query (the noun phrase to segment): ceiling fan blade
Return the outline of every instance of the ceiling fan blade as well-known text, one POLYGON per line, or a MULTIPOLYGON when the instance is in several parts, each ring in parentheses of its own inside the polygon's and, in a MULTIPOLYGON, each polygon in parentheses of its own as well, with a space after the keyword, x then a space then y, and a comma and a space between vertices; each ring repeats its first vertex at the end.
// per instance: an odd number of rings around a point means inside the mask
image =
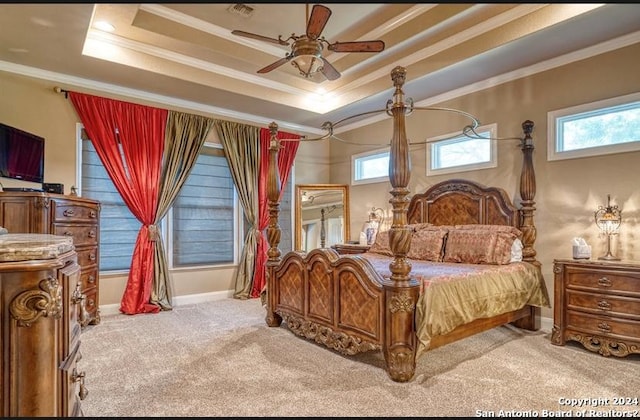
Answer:
POLYGON ((340 74, 335 68, 332 64, 323 57, 321 57, 323 62, 323 65, 321 71, 325 77, 329 80, 334 80, 338 79, 341 75, 340 74))
POLYGON ((328 45, 328 50, 336 52, 380 52, 384 50, 385 46, 384 42, 380 40, 376 40, 374 41, 366 41, 344 42, 336 42, 332 44, 328 45))
POLYGON ((261 73, 261 74, 270 72, 271 71, 289 61, 292 57, 293 56, 288 55, 288 56, 281 59, 257 71, 257 73, 261 73))
POLYGON ((254 39, 286 46, 290 45, 288 42, 281 39, 272 38, 239 30, 233 30, 231 33, 235 35, 241 36, 254 39))
POLYGON ((311 14, 308 21, 306 32, 307 37, 311 39, 316 39, 319 37, 332 13, 330 9, 321 5, 317 4, 313 6, 311 14))

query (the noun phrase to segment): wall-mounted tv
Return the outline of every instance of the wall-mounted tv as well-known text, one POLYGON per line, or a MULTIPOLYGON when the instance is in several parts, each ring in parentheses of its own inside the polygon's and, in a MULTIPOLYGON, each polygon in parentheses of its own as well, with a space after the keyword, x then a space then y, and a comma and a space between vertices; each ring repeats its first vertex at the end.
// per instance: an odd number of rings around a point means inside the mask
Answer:
POLYGON ((0 124, 0 176, 2 177, 34 182, 39 183, 43 183, 44 173, 44 138, 4 124, 0 124))

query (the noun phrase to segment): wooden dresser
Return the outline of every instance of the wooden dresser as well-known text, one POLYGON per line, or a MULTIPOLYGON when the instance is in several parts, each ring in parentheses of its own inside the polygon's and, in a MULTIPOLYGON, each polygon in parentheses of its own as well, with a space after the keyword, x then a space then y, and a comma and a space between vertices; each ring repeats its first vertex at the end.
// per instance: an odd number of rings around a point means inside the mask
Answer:
POLYGON ((100 323, 99 304, 99 238, 100 202, 85 198, 67 195, 38 192, 6 192, 0 192, 0 226, 6 228, 10 234, 15 233, 35 233, 61 235, 72 237, 76 249, 78 262, 81 268, 81 290, 84 297, 84 309, 80 321, 83 326, 100 323))
POLYGON ((2 381, 0 409, 3 417, 51 417, 82 416, 81 401, 88 393, 84 383, 85 373, 78 371, 77 362, 80 357, 80 344, 81 328, 78 322, 80 299, 80 268, 71 238, 40 234, 0 234, 0 295, 2 359, 0 370, 2 381))
POLYGON ((579 342, 587 349, 605 356, 612 355, 622 357, 632 353, 640 353, 640 262, 624 261, 617 262, 589 260, 554 260, 554 323, 551 340, 552 344, 563 345, 570 339, 579 342))

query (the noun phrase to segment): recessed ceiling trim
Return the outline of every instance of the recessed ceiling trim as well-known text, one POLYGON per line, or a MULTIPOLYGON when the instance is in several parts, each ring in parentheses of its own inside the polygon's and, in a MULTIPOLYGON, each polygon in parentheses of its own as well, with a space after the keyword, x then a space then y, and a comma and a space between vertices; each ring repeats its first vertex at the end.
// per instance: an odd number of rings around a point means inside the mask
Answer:
POLYGON ((146 54, 192 67, 223 75, 235 79, 263 86, 293 95, 305 95, 313 91, 296 88, 290 85, 262 78, 253 74, 244 72, 215 64, 153 46, 144 43, 121 37, 117 35, 96 31, 88 30, 87 39, 112 45, 146 54))
MULTIPOLYGON (((348 90, 357 88, 380 78, 387 76, 396 65, 400 65, 404 67, 408 67, 412 64, 426 59, 430 57, 467 41, 508 23, 541 9, 547 5, 532 4, 528 5, 521 5, 507 11, 487 20, 481 24, 471 27, 456 34, 455 36, 446 38, 403 58, 398 62, 368 73, 364 76, 360 77, 345 85, 341 88, 343 92, 348 90)), ((389 53, 402 49, 406 44, 415 42, 415 40, 421 38, 425 34, 419 34, 388 49, 389 53)), ((343 74, 347 75, 358 70, 359 64, 343 71, 343 74)))
POLYGON ((144 11, 189 27, 191 27, 202 31, 225 39, 260 51, 274 56, 280 58, 287 52, 285 49, 272 45, 251 40, 247 38, 239 37, 233 35, 230 30, 221 27, 174 10, 157 4, 141 4, 139 9, 144 11))

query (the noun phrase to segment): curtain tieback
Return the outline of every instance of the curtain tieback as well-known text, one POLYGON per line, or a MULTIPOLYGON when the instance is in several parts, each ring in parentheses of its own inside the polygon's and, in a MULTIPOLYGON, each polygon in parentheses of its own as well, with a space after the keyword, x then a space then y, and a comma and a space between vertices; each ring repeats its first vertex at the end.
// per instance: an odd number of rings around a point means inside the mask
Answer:
POLYGON ((147 226, 149 235, 149 240, 154 242, 158 240, 159 240, 159 230, 156 224, 151 224, 147 226))

